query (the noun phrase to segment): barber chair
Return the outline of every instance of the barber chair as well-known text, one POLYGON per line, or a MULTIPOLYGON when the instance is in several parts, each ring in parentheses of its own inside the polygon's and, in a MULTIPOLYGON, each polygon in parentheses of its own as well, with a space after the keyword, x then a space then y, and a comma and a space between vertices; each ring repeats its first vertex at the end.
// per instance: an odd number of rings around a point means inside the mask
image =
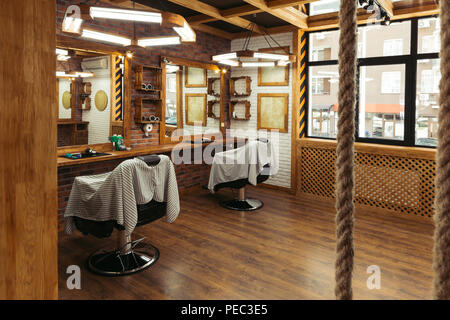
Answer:
MULTIPOLYGON (((119 276, 128 275, 145 270, 155 263, 159 257, 159 250, 152 245, 147 243, 143 246, 143 238, 132 241, 130 235, 126 235, 123 227, 114 221, 95 221, 74 217, 74 221, 76 228, 85 234, 91 234, 99 238, 104 238, 110 236, 114 228, 118 230, 118 236, 116 249, 109 251, 101 249, 91 254, 87 261, 87 266, 89 270, 97 274, 108 276, 119 276)), ((161 218, 166 215, 166 203, 152 200, 149 203, 137 206, 138 216, 138 221, 136 227, 148 224, 161 218)), ((159 156, 155 155, 148 155, 150 156, 138 157, 150 166, 156 166, 160 161, 159 156)))
MULTIPOLYGON (((218 203, 223 207, 231 210, 244 211, 251 211, 259 209, 263 207, 263 202, 257 199, 247 198, 246 193, 246 186, 250 184, 248 179, 239 179, 237 180, 218 184, 214 187, 214 191, 216 192, 224 188, 230 188, 233 190, 238 190, 238 197, 233 199, 221 201, 218 203)), ((265 182, 270 176, 270 167, 267 163, 263 169, 261 173, 257 177, 257 184, 265 182)), ((268 143, 268 140, 264 138, 259 138, 256 140, 264 143, 268 143)))

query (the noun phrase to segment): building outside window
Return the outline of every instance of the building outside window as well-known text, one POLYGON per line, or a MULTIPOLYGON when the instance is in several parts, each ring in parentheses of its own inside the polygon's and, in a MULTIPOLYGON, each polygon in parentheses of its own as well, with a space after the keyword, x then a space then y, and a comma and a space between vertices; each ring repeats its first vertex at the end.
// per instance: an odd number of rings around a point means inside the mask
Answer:
MULTIPOLYGON (((393 23, 389 26, 375 25, 359 26, 358 31, 358 59, 357 126, 356 141, 432 147, 437 145, 437 116, 439 109, 439 101, 440 63, 438 55, 440 44, 439 18, 419 18, 393 23), (417 35, 417 40, 412 42, 411 35, 417 35), (411 125, 415 121, 415 128, 411 125)), ((308 64, 309 80, 308 113, 308 136, 331 138, 336 138, 338 87, 338 63, 337 58, 339 33, 337 29, 309 33, 310 58, 308 64), (324 79, 329 79, 329 91, 326 85, 324 79), (322 50, 327 47, 327 54, 322 50)))

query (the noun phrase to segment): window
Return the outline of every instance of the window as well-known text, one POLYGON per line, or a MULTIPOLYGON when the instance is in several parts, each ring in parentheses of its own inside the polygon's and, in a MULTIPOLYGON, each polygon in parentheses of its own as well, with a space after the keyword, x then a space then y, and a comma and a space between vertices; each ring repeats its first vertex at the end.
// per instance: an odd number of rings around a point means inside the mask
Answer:
POLYGON ((323 1, 312 2, 310 5, 310 15, 315 15, 322 14, 339 11, 339 4, 340 6, 339 0, 321 0, 323 1))
POLYGON ((311 124, 309 127, 309 135, 321 137, 332 138, 336 137, 337 127, 337 116, 338 72, 338 65, 336 64, 329 66, 317 66, 309 68, 309 105, 311 124))
MULTIPOLYGON (((441 79, 439 54, 440 44, 440 20, 434 18, 416 18, 399 22, 395 22, 388 26, 370 25, 358 27, 358 65, 357 102, 356 106, 357 116, 356 141, 401 145, 433 147, 437 145, 438 116, 439 108, 439 84, 441 79), (411 39, 413 34, 417 39, 411 39)), ((338 49, 339 31, 328 30, 309 33, 310 51, 308 65, 308 136, 328 138, 335 138, 337 130, 338 90, 338 49)))
POLYGON ((440 59, 424 59, 417 62, 417 72, 416 109, 415 144, 422 146, 437 146, 438 113, 439 111, 439 84, 441 76, 440 69, 440 59))
POLYGON ((381 75, 381 79, 382 83, 381 88, 381 93, 384 94, 399 94, 401 90, 402 81, 401 80, 401 72, 400 72, 394 71, 396 72, 382 72, 381 75))
POLYGON ((403 39, 392 39, 390 40, 384 40, 383 53, 384 56, 402 55, 403 51, 403 39))
POLYGON ((362 66, 360 69, 359 94, 359 137, 364 138, 369 138, 399 140, 403 140, 404 136, 404 111, 405 113, 404 98, 405 65, 401 64, 399 65, 388 65, 362 66), (382 78, 381 93, 386 95, 380 95, 378 87, 380 84, 373 80, 382 78), (397 71, 384 72, 387 69, 397 71))
POLYGON ((361 58, 406 55, 410 54, 411 36, 411 21, 405 21, 400 23, 395 23, 395 22, 388 26, 378 25, 380 24, 364 26, 358 28, 358 43, 361 43, 362 48, 358 51, 358 57, 361 58))

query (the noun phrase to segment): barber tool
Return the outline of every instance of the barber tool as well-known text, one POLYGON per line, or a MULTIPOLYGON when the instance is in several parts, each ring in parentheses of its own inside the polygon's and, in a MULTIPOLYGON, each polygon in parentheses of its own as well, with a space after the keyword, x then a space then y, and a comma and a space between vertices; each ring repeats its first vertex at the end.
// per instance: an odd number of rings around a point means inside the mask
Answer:
POLYGON ((144 124, 142 127, 142 129, 146 137, 148 137, 153 128, 152 124, 144 124))
POLYGON ((67 153, 66 152, 65 157, 72 159, 78 159, 82 157, 83 156, 79 153, 75 153, 71 154, 72 153, 67 153))
POLYGON ((123 145, 123 137, 119 135, 114 135, 110 137, 109 136, 109 140, 113 143, 113 147, 114 147, 116 151, 120 151, 120 146, 123 145))
POLYGON ((156 121, 156 116, 152 115, 149 117, 150 122, 151 121, 156 121))

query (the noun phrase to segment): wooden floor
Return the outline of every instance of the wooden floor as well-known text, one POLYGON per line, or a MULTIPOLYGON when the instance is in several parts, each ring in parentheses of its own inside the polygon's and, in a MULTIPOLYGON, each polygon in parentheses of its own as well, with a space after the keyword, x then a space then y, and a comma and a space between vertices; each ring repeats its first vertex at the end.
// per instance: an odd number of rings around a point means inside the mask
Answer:
MULTIPOLYGON (((214 197, 203 190, 181 196, 181 214, 173 225, 160 221, 138 228, 133 237, 146 236, 148 241, 160 249, 161 255, 157 263, 146 271, 127 277, 107 278, 91 274, 82 265, 82 290, 70 290, 66 289, 66 267, 73 264, 81 266, 89 253, 106 243, 115 243, 115 237, 103 240, 77 234, 69 237, 61 234, 59 245, 59 299, 333 299, 334 265, 334 210, 332 205, 312 200, 305 201, 284 192, 259 187, 249 189, 248 195, 264 200, 265 206, 258 211, 247 213, 226 210, 219 206, 218 199, 231 196, 231 191, 222 191, 214 197)), ((400 216, 365 211, 358 211, 356 216, 354 294, 354 299, 430 299, 432 279, 432 225, 400 216), (365 271, 370 264, 381 267, 381 290, 369 290, 365 284, 369 275, 365 271)))

